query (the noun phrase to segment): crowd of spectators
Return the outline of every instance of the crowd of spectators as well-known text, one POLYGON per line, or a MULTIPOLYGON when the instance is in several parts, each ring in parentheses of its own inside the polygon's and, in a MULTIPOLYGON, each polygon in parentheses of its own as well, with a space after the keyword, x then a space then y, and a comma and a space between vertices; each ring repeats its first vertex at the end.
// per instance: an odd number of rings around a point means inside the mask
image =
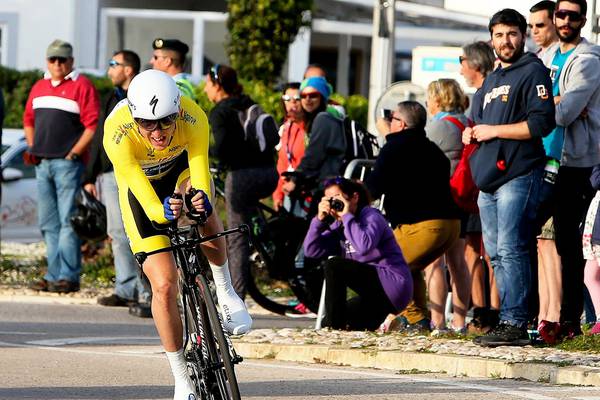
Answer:
MULTIPOLYGON (((486 346, 529 344, 528 327, 537 328, 542 339, 548 343, 582 334, 580 323, 586 286, 596 310, 600 307, 600 227, 598 211, 600 178, 600 48, 580 36, 586 22, 586 0, 541 1, 531 8, 528 20, 514 9, 499 10, 489 21, 490 42, 466 43, 458 60, 466 84, 477 91, 469 98, 454 79, 436 79, 427 86, 425 106, 413 101, 402 101, 376 124, 384 142, 368 180, 362 183, 340 178, 347 144, 344 133, 345 109, 331 101, 332 88, 321 65, 309 65, 303 81, 284 84, 280 102, 285 114, 279 129, 280 143, 271 151, 255 151, 244 145, 248 138, 239 116, 256 103, 244 93, 233 68, 219 63, 209 69, 204 90, 215 106, 208 116, 214 140, 210 152, 226 172, 225 189, 228 227, 250 222, 259 200, 272 195, 275 210, 285 210, 312 221, 299 257, 323 258, 326 298, 323 325, 338 329, 375 329, 391 318, 401 330, 452 334, 479 333, 476 343, 486 346), (475 142, 477 149, 468 161, 475 184, 479 187, 478 214, 461 209, 453 198, 449 180, 463 156, 464 146, 475 142), (308 185, 315 190, 311 211, 298 202, 295 193, 308 185), (536 53, 524 51, 528 31, 538 48, 536 53), (451 290, 452 315, 448 321, 445 309, 449 286, 451 290), (371 207, 371 198, 385 198, 379 209, 371 207), (355 295, 347 301, 347 289, 355 295)), ((130 306, 132 314, 149 317, 149 290, 143 283, 128 246, 118 208, 112 167, 101 145, 103 122, 118 102, 126 98, 129 83, 140 70, 140 57, 128 50, 117 51, 109 62, 108 74, 116 88, 102 108, 93 85, 74 69, 71 44, 58 40, 51 43, 46 53, 48 72, 31 90, 23 120, 28 144, 27 161, 35 164, 40 198, 39 221, 48 250, 48 274, 31 286, 35 290, 65 293, 79 290, 81 263, 80 242, 68 223, 77 191, 83 186, 106 203, 116 270, 115 294, 97 301, 105 306, 130 306)), ((195 99, 193 88, 183 68, 188 46, 176 39, 155 39, 150 65, 172 76, 183 95, 195 99)), ((229 262, 234 289, 242 300, 246 294, 250 245, 241 236, 228 239, 229 262)), ((600 322, 590 332, 600 334, 600 322)))

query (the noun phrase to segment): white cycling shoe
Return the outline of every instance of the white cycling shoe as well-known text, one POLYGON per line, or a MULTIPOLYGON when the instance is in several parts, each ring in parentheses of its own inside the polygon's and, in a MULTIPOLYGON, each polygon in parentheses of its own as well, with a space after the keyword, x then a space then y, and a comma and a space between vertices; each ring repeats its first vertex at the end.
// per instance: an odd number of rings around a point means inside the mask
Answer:
POLYGON ((236 335, 247 333, 251 329, 252 323, 252 319, 246 308, 245 304, 239 297, 231 287, 229 290, 217 288, 217 296, 221 311, 222 320, 226 330, 231 334, 236 335))
POLYGON ((173 400, 197 400, 199 399, 196 394, 194 387, 189 377, 186 382, 178 385, 176 381, 174 396, 173 400))

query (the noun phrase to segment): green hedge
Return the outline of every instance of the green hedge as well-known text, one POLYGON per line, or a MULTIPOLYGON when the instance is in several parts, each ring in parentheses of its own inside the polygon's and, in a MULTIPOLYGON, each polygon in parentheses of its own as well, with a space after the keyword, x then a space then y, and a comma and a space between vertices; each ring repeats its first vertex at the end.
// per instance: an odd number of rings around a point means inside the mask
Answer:
MULTIPOLYGON (((0 86, 4 92, 5 102, 5 118, 3 126, 9 128, 22 128, 22 118, 27 98, 33 84, 42 77, 43 73, 38 70, 26 71, 22 72, 0 66, 0 86)), ((260 82, 242 82, 246 93, 255 101, 261 105, 265 111, 272 114, 280 122, 283 118, 283 112, 280 101, 280 93, 266 86, 260 82)), ((333 98, 345 107, 349 117, 358 121, 366 127, 367 118, 367 99, 359 95, 353 95, 346 98, 334 93, 333 98)), ((102 78, 86 75, 90 78, 98 90, 103 101, 107 98, 112 89, 112 82, 107 78, 102 78)), ((207 113, 212 109, 213 105, 208 99, 203 90, 205 82, 201 82, 195 89, 199 104, 207 113)))

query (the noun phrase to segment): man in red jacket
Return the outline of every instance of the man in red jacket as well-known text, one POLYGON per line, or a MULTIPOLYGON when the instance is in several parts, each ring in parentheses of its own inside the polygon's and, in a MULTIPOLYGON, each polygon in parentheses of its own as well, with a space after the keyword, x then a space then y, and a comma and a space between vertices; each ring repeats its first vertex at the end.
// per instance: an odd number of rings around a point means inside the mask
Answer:
POLYGON ((78 291, 81 267, 80 241, 70 225, 70 217, 75 210, 75 197, 81 186, 81 178, 84 167, 81 158, 85 154, 94 134, 98 119, 99 107, 99 96, 92 83, 73 68, 72 46, 68 43, 57 39, 50 44, 46 53, 48 71, 44 74, 44 78, 35 83, 30 92, 23 118, 24 131, 29 148, 26 154, 29 161, 36 164, 36 174, 38 193, 38 220, 47 248, 48 270, 43 279, 30 285, 30 289, 63 293, 78 291))

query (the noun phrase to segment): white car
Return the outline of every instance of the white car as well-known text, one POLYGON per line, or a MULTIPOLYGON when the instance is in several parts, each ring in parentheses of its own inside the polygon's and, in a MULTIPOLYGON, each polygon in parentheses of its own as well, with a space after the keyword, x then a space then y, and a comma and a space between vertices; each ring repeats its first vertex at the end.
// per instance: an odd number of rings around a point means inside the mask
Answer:
POLYGON ((0 240, 18 242, 37 242, 42 240, 42 235, 38 225, 37 212, 37 186, 35 176, 35 166, 24 165, 23 154, 27 148, 23 129, 4 129, 2 135, 1 164, 1 192, 0 215, 0 240))

